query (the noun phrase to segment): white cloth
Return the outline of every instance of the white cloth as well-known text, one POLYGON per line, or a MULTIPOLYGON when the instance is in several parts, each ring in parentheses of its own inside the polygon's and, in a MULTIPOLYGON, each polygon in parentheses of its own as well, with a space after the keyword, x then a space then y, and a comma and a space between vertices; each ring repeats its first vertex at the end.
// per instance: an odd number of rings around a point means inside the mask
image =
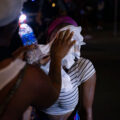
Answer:
MULTIPOLYGON (((61 74, 62 82, 61 89, 65 92, 70 91, 73 87, 70 81, 70 79, 69 75, 65 72, 63 68, 61 66, 61 74)), ((47 75, 49 72, 50 60, 46 65, 42 65, 41 68, 47 75)))
POLYGON ((23 3, 27 0, 0 0, 0 26, 3 26, 8 24, 15 20, 18 16, 19 18, 19 15, 22 9, 23 5, 23 3))
POLYGON ((50 54, 49 51, 50 53, 50 46, 51 48, 50 44, 46 44, 48 45, 37 45, 37 48, 32 50, 29 50, 27 53, 27 54, 26 58, 28 63, 31 64, 39 62, 39 60, 40 60, 44 57, 50 54))
POLYGON ((9 83, 16 77, 23 68, 25 66, 26 62, 25 62, 20 59, 16 59, 16 60, 11 63, 11 64, 4 68, 0 70, 0 90, 1 90, 9 83))
POLYGON ((62 61, 62 65, 66 67, 68 70, 74 63, 74 61, 75 57, 79 59, 80 57, 80 51, 81 45, 82 45, 86 44, 83 42, 83 35, 82 37, 81 32, 82 28, 79 26, 80 27, 76 27, 72 25, 69 25, 59 30, 58 33, 61 31, 66 31, 64 30, 70 29, 70 32, 74 32, 74 34, 72 38, 72 42, 73 40, 77 40, 76 41, 75 45, 71 48, 68 54, 64 57, 62 61))
MULTIPOLYGON (((76 44, 72 47, 67 55, 63 58, 62 62, 62 66, 65 66, 68 70, 74 63, 74 61, 76 56, 79 60, 80 56, 80 49, 81 45, 82 45, 86 44, 83 42, 83 38, 81 34, 80 33, 82 29, 80 28, 82 27, 76 27, 72 25, 69 25, 59 30, 57 34, 61 31, 66 31, 64 30, 70 29, 71 33, 73 30, 74 34, 72 38, 72 40, 76 40, 76 44)), ((28 55, 29 57, 28 62, 32 64, 32 63, 41 59, 44 57, 49 55, 50 54, 50 50, 51 46, 54 41, 56 37, 56 36, 51 40, 50 40, 51 42, 46 45, 38 45, 38 48, 36 50, 30 51, 32 52, 28 55)), ((71 90, 73 86, 72 86, 69 75, 65 72, 63 68, 61 66, 62 83, 62 87, 61 89, 65 91, 67 91, 71 90)), ((41 66, 41 67, 48 75, 49 69, 50 62, 48 63, 44 66, 41 66)))
MULTIPOLYGON (((83 38, 81 34, 82 27, 81 29, 80 25, 79 27, 76 27, 72 25, 69 25, 61 29, 57 32, 57 34, 61 31, 66 31, 64 30, 70 29, 71 33, 73 30, 74 34, 72 38, 72 42, 73 40, 77 40, 76 41, 75 45, 71 48, 68 54, 63 58, 62 62, 62 66, 64 66, 68 69, 74 64, 74 60, 76 56, 79 60, 80 56, 80 51, 81 45, 82 45, 86 44, 83 42, 83 38)), ((39 45, 39 48, 41 52, 41 55, 45 55, 43 56, 47 55, 46 56, 50 54, 49 51, 50 53, 50 49, 52 44, 56 37, 55 35, 54 39, 53 37, 51 41, 50 39, 51 42, 46 45, 39 45)))

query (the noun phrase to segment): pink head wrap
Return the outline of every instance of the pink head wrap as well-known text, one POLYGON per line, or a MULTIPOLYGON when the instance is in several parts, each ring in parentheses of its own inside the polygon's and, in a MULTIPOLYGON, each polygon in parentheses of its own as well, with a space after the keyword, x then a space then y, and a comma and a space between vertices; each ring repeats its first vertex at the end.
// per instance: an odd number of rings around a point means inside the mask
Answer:
POLYGON ((60 17, 54 20, 51 24, 48 29, 48 36, 51 35, 52 31, 60 24, 64 23, 68 23, 75 26, 79 26, 77 24, 71 17, 67 16, 64 16, 60 17))

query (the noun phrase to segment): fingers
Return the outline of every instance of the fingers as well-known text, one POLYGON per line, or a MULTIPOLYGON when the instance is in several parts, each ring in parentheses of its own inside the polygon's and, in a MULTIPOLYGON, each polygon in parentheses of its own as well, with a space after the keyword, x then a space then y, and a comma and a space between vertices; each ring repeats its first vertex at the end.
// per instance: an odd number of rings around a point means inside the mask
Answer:
POLYGON ((63 39, 63 35, 64 31, 61 31, 58 36, 58 39, 61 40, 63 39))
POLYGON ((74 32, 71 32, 66 40, 66 42, 72 41, 71 40, 73 36, 74 32))
POLYGON ((28 45, 30 46, 25 46, 21 48, 21 52, 26 52, 30 50, 36 49, 38 46, 34 45, 28 45))
POLYGON ((64 39, 63 37, 63 42, 65 42, 69 36, 70 35, 70 31, 69 28, 66 32, 65 30, 64 39))
POLYGON ((72 41, 69 45, 69 49, 70 48, 76 43, 76 40, 72 41))
POLYGON ((75 41, 71 41, 71 40, 73 36, 74 32, 71 32, 70 34, 70 30, 67 30, 66 33, 64 44, 65 42, 67 46, 68 44, 68 48, 70 48, 74 45, 76 41, 74 40, 75 41))
POLYGON ((33 49, 37 48, 37 45, 32 44, 34 45, 25 46, 25 49, 33 49))
POLYGON ((58 41, 61 41, 61 43, 65 42, 66 40, 71 39, 74 33, 75 32, 70 32, 70 29, 69 29, 65 31, 61 31, 56 38, 60 40, 58 41))
POLYGON ((58 40, 58 34, 55 39, 52 44, 52 45, 56 44, 56 43, 58 40))
MULTIPOLYGON (((69 28, 68 30, 64 31, 61 31, 57 36, 53 43, 54 45, 57 44, 62 44, 62 45, 66 44, 70 45, 71 44, 71 40, 73 36, 74 32, 70 32, 69 28)), ((73 41, 73 43, 74 43, 74 42, 73 41)))
POLYGON ((31 45, 29 46, 24 46, 19 48, 14 52, 11 54, 14 56, 18 56, 20 54, 27 52, 29 50, 35 49, 37 46, 35 45, 31 45))

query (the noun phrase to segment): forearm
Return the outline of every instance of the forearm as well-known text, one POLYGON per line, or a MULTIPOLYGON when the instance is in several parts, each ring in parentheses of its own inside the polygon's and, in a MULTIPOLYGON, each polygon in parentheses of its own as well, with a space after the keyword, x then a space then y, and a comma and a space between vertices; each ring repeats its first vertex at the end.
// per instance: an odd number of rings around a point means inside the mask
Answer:
POLYGON ((79 114, 81 119, 79 120, 93 120, 92 111, 91 107, 90 109, 86 110, 84 110, 84 109, 79 111, 79 114))
POLYGON ((64 35, 63 37, 63 31, 59 33, 59 34, 56 38, 52 45, 51 50, 51 57, 50 55, 51 59, 50 70, 49 74, 52 81, 52 82, 56 88, 58 92, 60 92, 61 86, 61 62, 62 58, 64 58, 68 52, 71 47, 75 44, 75 41, 71 41, 73 35, 73 31, 71 34, 70 31, 71 30, 67 30, 64 35))
POLYGON ((80 108, 79 112, 80 114, 81 120, 93 120, 92 105, 93 105, 94 95, 95 90, 96 78, 96 74, 95 73, 90 77, 92 78, 90 78, 85 82, 81 85, 79 91, 80 89, 80 97, 81 95, 80 100, 80 104, 79 108, 80 108))
POLYGON ((58 59, 54 58, 56 59, 51 59, 50 68, 49 77, 50 75, 51 81, 52 83, 57 90, 57 92, 60 92, 61 84, 61 59, 58 59))

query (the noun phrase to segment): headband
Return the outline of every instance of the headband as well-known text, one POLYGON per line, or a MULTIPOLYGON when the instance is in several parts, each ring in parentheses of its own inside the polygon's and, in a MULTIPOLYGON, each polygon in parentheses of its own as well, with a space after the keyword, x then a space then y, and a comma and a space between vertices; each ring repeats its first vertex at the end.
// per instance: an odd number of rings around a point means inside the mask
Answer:
POLYGON ((60 17, 54 20, 51 24, 48 29, 48 36, 51 35, 51 34, 53 31, 59 24, 66 23, 73 25, 77 27, 78 25, 77 24, 71 17, 67 16, 63 16, 61 17, 60 17))

